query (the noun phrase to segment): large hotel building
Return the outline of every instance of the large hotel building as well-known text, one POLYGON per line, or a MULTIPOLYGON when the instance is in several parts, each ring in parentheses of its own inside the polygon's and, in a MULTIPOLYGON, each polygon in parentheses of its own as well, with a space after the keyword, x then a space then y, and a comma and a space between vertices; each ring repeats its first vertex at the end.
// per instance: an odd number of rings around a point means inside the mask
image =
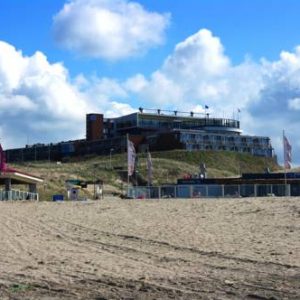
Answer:
POLYGON ((126 152, 126 142, 128 136, 134 143, 137 151, 160 151, 176 149, 185 149, 191 151, 205 151, 209 150, 218 151, 232 151, 251 154, 256 156, 273 157, 274 153, 271 143, 270 138, 265 136, 257 136, 243 135, 240 126, 239 120, 220 118, 212 118, 208 114, 184 113, 176 111, 151 110, 147 110, 140 108, 137 112, 127 115, 114 118, 105 118, 103 114, 92 113, 86 115, 86 139, 63 142, 55 144, 38 144, 16 149, 11 149, 6 151, 6 156, 9 161, 32 160, 59 160, 65 157, 96 154, 101 155, 106 155, 112 152, 117 153, 126 152))

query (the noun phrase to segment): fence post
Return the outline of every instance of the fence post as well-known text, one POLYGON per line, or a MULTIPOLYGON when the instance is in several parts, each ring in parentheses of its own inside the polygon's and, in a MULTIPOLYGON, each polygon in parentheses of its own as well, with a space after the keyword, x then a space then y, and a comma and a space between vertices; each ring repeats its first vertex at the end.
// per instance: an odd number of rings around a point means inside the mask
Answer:
POLYGON ((224 185, 221 185, 222 195, 223 199, 225 195, 224 196, 225 192, 224 189, 224 185))
POLYGON ((254 197, 257 197, 257 186, 258 185, 254 184, 254 197))
POLYGON ((158 199, 162 198, 161 197, 161 186, 158 186, 158 199))

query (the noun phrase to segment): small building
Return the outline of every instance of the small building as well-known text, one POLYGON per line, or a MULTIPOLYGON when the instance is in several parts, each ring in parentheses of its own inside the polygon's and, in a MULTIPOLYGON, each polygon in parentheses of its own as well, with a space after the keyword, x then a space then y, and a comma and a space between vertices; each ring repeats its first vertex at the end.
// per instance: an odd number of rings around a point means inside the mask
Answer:
POLYGON ((215 198, 238 197, 266 197, 271 196, 282 197, 287 196, 296 197, 300 197, 300 173, 290 172, 288 173, 246 173, 239 177, 221 178, 195 178, 186 176, 185 178, 179 179, 177 180, 177 184, 167 184, 159 186, 136 186, 128 187, 127 193, 127 197, 140 199, 153 198, 215 198))
POLYGON ((248 196, 261 197, 270 195, 279 196, 300 196, 300 173, 296 172, 289 172, 287 173, 243 173, 240 177, 218 178, 185 178, 177 180, 177 186, 191 186, 193 191, 201 190, 201 195, 221 197, 232 196, 250 197, 248 196))
POLYGON ((39 177, 11 168, 6 164, 5 155, 0 143, 0 200, 39 200, 39 196, 37 190, 37 184, 42 183, 43 179, 39 177), (20 188, 14 188, 17 186, 28 186, 28 190, 26 191, 20 188))

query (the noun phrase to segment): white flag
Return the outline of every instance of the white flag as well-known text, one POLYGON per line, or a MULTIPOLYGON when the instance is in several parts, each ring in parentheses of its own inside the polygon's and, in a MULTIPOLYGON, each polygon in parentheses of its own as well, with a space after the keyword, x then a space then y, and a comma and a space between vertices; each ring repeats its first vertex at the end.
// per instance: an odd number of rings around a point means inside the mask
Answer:
POLYGON ((152 185, 152 173, 153 169, 152 160, 150 152, 148 152, 147 157, 147 170, 148 180, 148 184, 149 186, 152 185))
POLYGON ((132 176, 134 172, 135 167, 136 153, 134 146, 134 145, 128 138, 127 141, 127 148, 128 166, 128 176, 132 176))
POLYGON ((283 135, 283 139, 284 153, 284 165, 285 169, 290 169, 291 167, 291 159, 292 161, 291 154, 292 148, 288 140, 285 135, 283 135))

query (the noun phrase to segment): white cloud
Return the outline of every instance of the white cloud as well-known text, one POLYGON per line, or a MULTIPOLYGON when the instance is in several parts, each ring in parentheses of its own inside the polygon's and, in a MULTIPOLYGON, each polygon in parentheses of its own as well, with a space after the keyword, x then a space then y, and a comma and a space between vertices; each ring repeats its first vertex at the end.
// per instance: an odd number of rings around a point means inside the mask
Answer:
POLYGON ((296 110, 300 110, 300 98, 292 98, 294 99, 290 99, 288 102, 288 107, 291 109, 296 110))
POLYGON ((0 40, 0 90, 2 93, 11 90, 16 87, 19 83, 21 77, 27 64, 27 59, 22 58, 22 53, 18 51, 15 51, 14 47, 0 40))
POLYGON ((127 93, 125 89, 115 80, 108 78, 104 77, 99 79, 95 78, 91 81, 89 89, 89 93, 91 97, 93 97, 92 93, 96 98, 98 94, 99 95, 103 97, 104 96, 108 98, 119 98, 117 99, 125 98, 127 97, 127 93))
POLYGON ((237 117, 237 108, 241 110, 240 116, 242 130, 247 134, 270 136, 280 160, 282 160, 282 147, 281 138, 283 128, 293 147, 293 159, 295 163, 300 164, 300 151, 299 134, 300 120, 299 116, 300 104, 300 47, 296 47, 294 51, 283 51, 275 62, 263 59, 257 63, 248 59, 235 66, 226 55, 221 41, 205 28, 178 44, 158 69, 148 77, 138 74, 122 81, 112 78, 90 78, 80 75, 71 80, 65 67, 60 63, 50 64, 42 53, 38 52, 29 58, 6 43, 0 43, 0 112, 2 132, 7 132, 8 128, 16 140, 20 140, 20 127, 24 132, 33 129, 37 137, 45 138, 45 130, 50 130, 47 140, 55 136, 57 140, 77 138, 79 127, 83 136, 84 129, 84 116, 86 112, 101 112, 110 117, 134 112, 131 104, 133 99, 139 101, 136 106, 187 111, 204 112, 204 105, 208 105, 211 115, 217 117, 237 117), (64 130, 57 130, 59 123, 64 130), (8 106, 13 103, 13 110, 8 106), (12 128, 18 128, 15 132, 12 128))
POLYGON ((23 55, 21 51, 17 51, 14 47, 4 42, 0 42, 0 115, 2 123, 2 129, 6 136, 3 136, 3 142, 14 139, 15 143, 13 146, 25 144, 26 140, 26 135, 30 134, 44 140, 58 139, 70 133, 76 134, 74 128, 65 129, 64 122, 79 124, 83 118, 83 113, 88 108, 84 98, 76 88, 69 83, 67 71, 61 63, 50 64, 43 53, 37 52, 33 55, 29 57, 23 55), (53 129, 61 126, 67 132, 59 131, 54 134, 53 129), (46 132, 48 136, 46 139, 46 132))
POLYGON ((176 45, 174 53, 167 58, 162 68, 163 72, 175 77, 186 78, 186 77, 195 79, 204 77, 208 78, 220 75, 226 71, 230 65, 230 61, 224 54, 224 49, 219 39, 219 38, 213 36, 211 32, 206 29, 202 29, 195 34, 189 37, 184 41, 176 45))
MULTIPOLYGON (((139 81, 142 82, 137 90, 130 89, 151 105, 158 105, 168 107, 175 107, 185 110, 197 105, 204 105, 210 102, 210 106, 216 106, 222 110, 226 110, 231 112, 234 105, 241 108, 249 102, 256 98, 258 89, 261 85, 260 67, 250 61, 238 66, 232 66, 230 60, 224 53, 224 48, 219 39, 206 29, 202 29, 182 42, 175 46, 173 53, 168 56, 160 69, 153 72, 149 79, 139 76, 139 81)), ((136 77, 133 77, 131 81, 136 82, 136 77)), ((129 78, 124 87, 128 87, 129 78)))
POLYGON ((160 45, 164 42, 164 33, 169 23, 170 15, 147 11, 138 3, 125 0, 71 0, 55 15, 53 26, 55 39, 58 44, 83 56, 113 60, 122 59, 143 54, 150 48, 160 45))
MULTIPOLYGON (((280 160, 282 156, 280 137, 284 128, 289 135, 291 142, 295 144, 293 151, 295 162, 300 163, 299 145, 295 142, 299 140, 298 130, 300 123, 299 113, 300 107, 300 46, 295 48, 293 52, 283 51, 278 60, 273 62, 263 59, 259 62, 254 62, 248 59, 238 65, 233 65, 224 52, 224 48, 219 39, 213 36, 210 31, 203 29, 176 46, 173 51, 158 70, 154 71, 149 78, 138 76, 142 82, 136 90, 131 88, 129 92, 134 92, 145 103, 141 106, 175 109, 186 111, 202 112, 205 104, 210 107, 209 112, 216 117, 237 117, 237 108, 242 111, 240 115, 242 129, 247 134, 270 136, 273 141, 280 160)), ((123 86, 128 87, 129 79, 123 86)))
POLYGON ((24 146, 29 135, 30 143, 37 142, 49 142, 81 138, 85 135, 85 114, 89 112, 102 112, 112 114, 124 113, 132 110, 130 105, 119 103, 111 98, 126 98, 126 91, 112 80, 106 78, 94 80, 88 80, 82 75, 75 78, 73 82, 69 79, 68 70, 60 63, 49 64, 46 56, 42 52, 37 52, 31 56, 26 56, 7 43, 0 41, 0 96, 1 142, 7 147, 24 146))
POLYGON ((111 118, 129 114, 136 112, 136 109, 133 109, 130 105, 125 103, 121 103, 115 102, 114 101, 110 103, 111 107, 111 108, 106 111, 106 117, 111 118))
POLYGON ((27 96, 23 95, 1 95, 0 93, 0 109, 3 111, 7 111, 8 116, 9 115, 16 115, 20 110, 25 111, 33 112, 37 110, 37 106, 27 96))
POLYGON ((125 88, 130 92, 132 92, 137 93, 141 91, 146 87, 148 83, 145 77, 141 74, 138 74, 128 79, 127 80, 124 85, 125 88))

